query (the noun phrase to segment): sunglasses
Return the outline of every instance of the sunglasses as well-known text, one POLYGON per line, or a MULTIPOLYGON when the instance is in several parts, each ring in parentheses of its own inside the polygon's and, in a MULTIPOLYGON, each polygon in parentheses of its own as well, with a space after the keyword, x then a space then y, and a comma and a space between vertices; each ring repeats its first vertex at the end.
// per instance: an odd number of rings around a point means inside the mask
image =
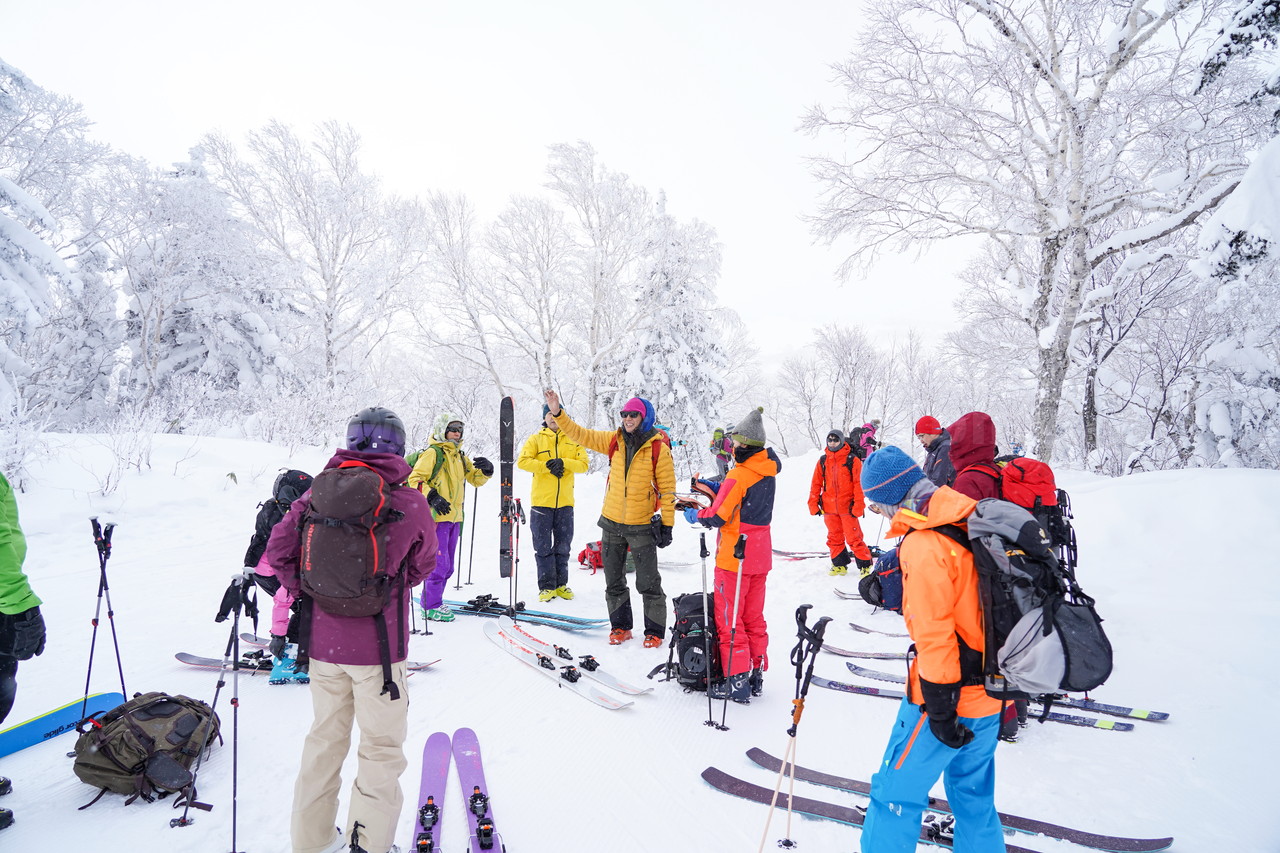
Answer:
POLYGON ((643 416, 641 412, 633 411, 620 411, 620 416, 624 418, 639 418, 643 416))
POLYGON ((842 440, 838 438, 834 437, 830 437, 827 439, 827 443, 840 443, 842 440))

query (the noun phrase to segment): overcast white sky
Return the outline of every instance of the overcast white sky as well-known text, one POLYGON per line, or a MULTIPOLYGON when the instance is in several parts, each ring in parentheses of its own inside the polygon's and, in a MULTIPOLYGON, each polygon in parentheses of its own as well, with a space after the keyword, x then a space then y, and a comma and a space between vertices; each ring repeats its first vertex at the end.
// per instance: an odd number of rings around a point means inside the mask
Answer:
POLYGON ((700 219, 715 227, 724 247, 720 299, 740 311, 766 356, 782 355, 823 322, 858 323, 885 340, 914 326, 932 340, 951 325, 955 254, 935 251, 918 264, 885 260, 869 276, 842 283, 834 277, 843 253, 814 243, 801 216, 813 210, 819 187, 808 177, 802 158, 836 142, 808 138, 795 131, 806 105, 836 98, 828 65, 851 53, 859 6, 850 0, 805 0, 789 4, 749 0, 401 0, 363 4, 325 0, 233 0, 201 5, 145 0, 0 0, 0 55, 43 87, 81 100, 103 140, 161 166, 179 160, 207 131, 220 130, 235 139, 275 118, 303 129, 330 117, 351 124, 363 134, 366 165, 398 193, 410 195, 437 189, 465 192, 490 219, 510 195, 540 193, 548 144, 587 140, 601 161, 655 193, 664 189, 672 215, 700 219))

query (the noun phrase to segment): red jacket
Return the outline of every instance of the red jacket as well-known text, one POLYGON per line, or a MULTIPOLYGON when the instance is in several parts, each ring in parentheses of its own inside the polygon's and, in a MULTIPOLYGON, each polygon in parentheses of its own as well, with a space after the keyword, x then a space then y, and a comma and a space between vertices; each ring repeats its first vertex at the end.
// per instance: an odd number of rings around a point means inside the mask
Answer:
POLYGON ((951 436, 950 459, 956 472, 952 488, 975 500, 1000 497, 998 484, 999 470, 995 464, 996 442, 996 432, 994 424, 989 416, 981 412, 970 412, 960 418, 946 430, 951 436))
POLYGON ((856 455, 851 457, 852 450, 846 442, 836 451, 826 450, 815 467, 811 482, 811 488, 808 503, 810 514, 816 514, 819 508, 826 514, 839 514, 861 516, 865 513, 864 499, 860 481, 862 462, 856 455))

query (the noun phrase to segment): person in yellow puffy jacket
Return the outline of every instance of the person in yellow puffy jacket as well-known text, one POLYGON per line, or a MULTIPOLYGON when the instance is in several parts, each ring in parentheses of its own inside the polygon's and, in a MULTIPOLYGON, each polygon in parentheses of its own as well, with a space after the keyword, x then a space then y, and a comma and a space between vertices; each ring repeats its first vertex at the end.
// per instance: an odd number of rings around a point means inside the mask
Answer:
POLYGON ((574 530, 574 475, 587 472, 588 462, 585 449, 561 433, 559 426, 545 404, 543 408, 544 427, 533 434, 524 444, 517 460, 518 467, 533 474, 529 520, 535 554, 540 601, 547 602, 556 597, 571 599, 575 596, 568 585, 568 564, 574 530))
POLYGON ((869 806, 862 834, 862 853, 907 853, 916 849, 922 817, 932 786, 941 775, 955 818, 956 850, 1001 851, 1006 847, 994 802, 996 749, 1001 702, 985 694, 981 674, 985 644, 978 577, 972 553, 935 528, 964 524, 977 502, 950 487, 933 484, 903 450, 889 445, 870 454, 861 472, 861 483, 869 509, 890 519, 889 537, 903 537, 898 549, 903 583, 903 615, 913 644, 907 689, 879 769, 872 777, 869 806))
POLYGON ((455 559, 464 513, 465 485, 469 483, 478 488, 490 479, 494 470, 492 463, 484 457, 469 458, 461 449, 464 427, 463 421, 455 415, 443 412, 434 422, 431 443, 419 454, 406 483, 426 495, 436 522, 438 547, 436 567, 423 584, 421 603, 425 618, 432 621, 449 622, 455 618, 450 609, 443 604, 443 589, 455 570, 455 559))
POLYGON ((589 450, 608 455, 611 462, 603 509, 599 522, 602 532, 602 553, 606 584, 606 601, 611 623, 610 644, 617 645, 632 638, 633 616, 625 565, 629 548, 636 566, 636 586, 643 600, 645 648, 661 647, 665 635, 667 602, 657 564, 656 549, 668 546, 672 539, 676 479, 670 447, 662 432, 654 427, 656 415, 651 403, 635 396, 622 405, 620 427, 616 430, 591 430, 578 425, 563 411, 556 391, 545 390, 546 405, 565 435, 589 450))

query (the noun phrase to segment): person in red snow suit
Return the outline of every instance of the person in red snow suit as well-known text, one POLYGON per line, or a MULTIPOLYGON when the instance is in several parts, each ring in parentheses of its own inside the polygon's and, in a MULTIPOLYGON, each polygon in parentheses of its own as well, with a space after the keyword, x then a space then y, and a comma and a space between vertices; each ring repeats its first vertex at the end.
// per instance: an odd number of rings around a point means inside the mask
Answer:
POLYGON ((831 575, 844 575, 851 560, 855 560, 860 571, 864 574, 872 567, 872 555, 864 539, 859 519, 865 511, 862 489, 859 480, 863 463, 847 444, 843 433, 838 429, 832 429, 827 435, 825 452, 816 465, 812 478, 808 506, 810 514, 822 516, 828 530, 827 543, 832 560, 831 575))
POLYGON ((772 566, 771 524, 780 460, 771 448, 765 447, 766 438, 762 420, 763 408, 756 408, 728 435, 733 444, 735 466, 724 475, 711 506, 699 511, 691 509, 685 513, 688 519, 718 530, 714 587, 715 595, 714 613, 724 678, 709 687, 710 697, 747 704, 762 693, 763 673, 767 668, 768 633, 764 612, 767 576, 772 566), (746 535, 743 559, 733 556, 741 535, 746 535))
POLYGON ((999 487, 1000 471, 995 461, 996 451, 996 429, 992 420, 987 414, 980 412, 971 412, 962 416, 946 429, 951 438, 949 457, 956 474, 951 488, 975 500, 1000 497, 999 487))

